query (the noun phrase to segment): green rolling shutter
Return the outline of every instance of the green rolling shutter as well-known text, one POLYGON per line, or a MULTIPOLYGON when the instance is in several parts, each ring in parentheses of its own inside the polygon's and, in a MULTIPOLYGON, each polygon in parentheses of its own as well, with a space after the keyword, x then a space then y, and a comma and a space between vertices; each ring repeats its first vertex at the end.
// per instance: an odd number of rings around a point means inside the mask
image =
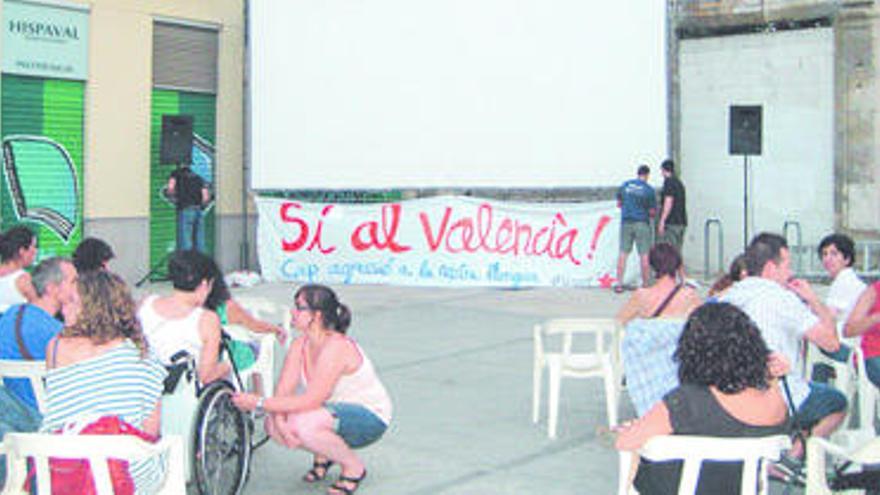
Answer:
POLYGON ((4 74, 2 78, 2 132, 4 157, 0 211, 3 229, 17 223, 26 223, 37 231, 41 259, 56 255, 70 255, 82 237, 83 211, 82 186, 84 137, 83 130, 84 82, 60 80, 4 74))

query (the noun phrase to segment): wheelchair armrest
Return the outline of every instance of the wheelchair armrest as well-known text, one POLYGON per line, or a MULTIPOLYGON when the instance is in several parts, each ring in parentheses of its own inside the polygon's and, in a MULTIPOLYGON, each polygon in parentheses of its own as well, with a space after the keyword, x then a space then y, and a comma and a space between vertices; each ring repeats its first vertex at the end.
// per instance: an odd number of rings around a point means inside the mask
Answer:
POLYGON ((171 356, 170 361, 173 367, 179 364, 185 364, 184 361, 191 357, 188 352, 184 350, 181 350, 171 356))

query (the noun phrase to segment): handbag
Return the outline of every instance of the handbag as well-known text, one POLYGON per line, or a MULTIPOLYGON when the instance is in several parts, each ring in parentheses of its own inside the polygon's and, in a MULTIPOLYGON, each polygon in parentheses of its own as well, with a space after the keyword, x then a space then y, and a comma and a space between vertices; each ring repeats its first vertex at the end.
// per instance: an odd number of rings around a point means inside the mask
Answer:
MULTIPOLYGON (((73 459, 49 458, 49 468, 53 495, 97 495, 96 489, 89 462, 84 459, 73 459)), ((103 416, 85 425, 81 423, 72 425, 53 432, 57 434, 106 435, 132 435, 149 442, 154 443, 158 441, 158 437, 147 433, 126 422, 117 416, 103 416)), ((135 491, 134 483, 129 471, 129 461, 119 459, 110 459, 108 465, 111 481, 115 495, 133 495, 135 491)), ((30 469, 25 486, 25 490, 30 492, 32 484, 36 482, 36 470, 30 469)))

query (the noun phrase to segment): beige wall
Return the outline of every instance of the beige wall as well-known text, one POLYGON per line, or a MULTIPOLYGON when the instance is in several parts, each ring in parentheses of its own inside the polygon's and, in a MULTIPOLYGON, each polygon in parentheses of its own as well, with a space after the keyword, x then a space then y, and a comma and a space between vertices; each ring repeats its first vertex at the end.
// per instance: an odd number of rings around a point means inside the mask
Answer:
POLYGON ((243 0, 93 0, 74 3, 91 4, 89 64, 89 78, 86 91, 85 127, 86 141, 84 172, 85 217, 89 219, 145 217, 149 214, 150 99, 152 80, 152 26, 155 18, 219 26, 219 66, 217 124, 217 200, 218 214, 239 213, 241 201, 243 42, 243 0))

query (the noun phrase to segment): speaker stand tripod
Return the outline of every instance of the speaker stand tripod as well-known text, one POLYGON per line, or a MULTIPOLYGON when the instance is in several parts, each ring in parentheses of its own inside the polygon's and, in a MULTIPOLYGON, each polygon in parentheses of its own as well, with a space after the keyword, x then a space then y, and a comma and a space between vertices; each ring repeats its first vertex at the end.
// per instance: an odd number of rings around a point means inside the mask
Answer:
MULTIPOLYGON (((148 272, 144 275, 135 283, 135 287, 141 287, 147 280, 156 281, 166 281, 169 279, 167 274, 161 277, 157 276, 163 266, 167 266, 168 261, 173 254, 181 249, 181 239, 179 234, 180 230, 181 212, 177 205, 177 201, 175 199, 175 249, 166 253, 158 262, 151 266, 148 272)), ((179 162, 175 164, 175 174, 181 170, 181 166, 179 162)), ((193 237, 191 245, 195 245, 195 240, 193 237)), ((179 192, 179 184, 176 184, 177 191, 179 192)))

